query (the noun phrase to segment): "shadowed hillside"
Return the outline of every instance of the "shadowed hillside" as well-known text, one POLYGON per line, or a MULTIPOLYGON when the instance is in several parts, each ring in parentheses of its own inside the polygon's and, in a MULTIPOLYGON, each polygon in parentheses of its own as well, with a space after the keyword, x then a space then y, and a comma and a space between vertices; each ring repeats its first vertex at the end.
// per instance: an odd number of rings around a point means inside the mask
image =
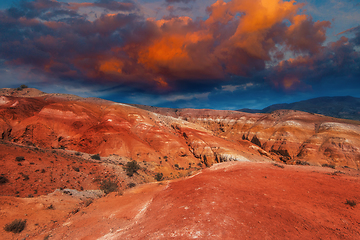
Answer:
POLYGON ((242 112, 257 113, 270 113, 274 111, 284 109, 293 110, 297 110, 306 112, 319 114, 333 117, 340 118, 356 120, 360 120, 360 98, 357 98, 349 96, 345 96, 343 97, 323 97, 306 100, 288 104, 287 103, 279 104, 272 105, 261 110, 255 109, 243 109, 237 110, 242 112))

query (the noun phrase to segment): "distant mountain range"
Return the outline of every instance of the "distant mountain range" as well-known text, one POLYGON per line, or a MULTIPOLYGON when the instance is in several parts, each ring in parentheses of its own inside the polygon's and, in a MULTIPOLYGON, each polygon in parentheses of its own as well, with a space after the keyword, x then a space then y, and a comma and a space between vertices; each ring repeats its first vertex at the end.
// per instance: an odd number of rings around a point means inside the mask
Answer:
POLYGON ((288 104, 287 103, 277 104, 272 105, 265 108, 261 110, 257 109, 240 109, 237 111, 252 113, 270 113, 276 110, 285 109, 293 110, 297 110, 306 112, 319 114, 333 117, 340 118, 356 120, 360 120, 360 98, 357 98, 349 96, 341 96, 339 97, 322 97, 301 101, 288 104))

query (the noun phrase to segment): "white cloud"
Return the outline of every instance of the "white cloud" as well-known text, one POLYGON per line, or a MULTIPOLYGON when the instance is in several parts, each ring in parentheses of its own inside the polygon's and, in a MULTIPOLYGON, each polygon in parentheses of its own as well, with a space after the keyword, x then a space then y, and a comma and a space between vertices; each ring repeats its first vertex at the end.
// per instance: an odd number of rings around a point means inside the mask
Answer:
POLYGON ((225 85, 221 87, 221 90, 224 91, 233 92, 239 90, 245 91, 246 90, 249 88, 255 87, 256 85, 252 83, 245 83, 247 84, 237 85, 225 85))
POLYGON ((180 100, 190 100, 197 99, 204 100, 208 99, 210 92, 205 92, 207 93, 193 94, 177 94, 165 97, 163 98, 166 99, 168 101, 174 102, 180 100))

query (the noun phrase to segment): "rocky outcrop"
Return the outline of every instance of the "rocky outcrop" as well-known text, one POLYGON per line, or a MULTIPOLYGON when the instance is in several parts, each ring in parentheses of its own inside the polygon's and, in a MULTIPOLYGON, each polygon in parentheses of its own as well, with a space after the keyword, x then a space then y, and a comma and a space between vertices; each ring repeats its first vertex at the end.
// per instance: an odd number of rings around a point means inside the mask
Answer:
POLYGON ((275 160, 285 162, 289 164, 296 164, 297 161, 306 162, 316 165, 330 164, 337 166, 347 166, 353 168, 359 169, 360 165, 360 122, 334 118, 292 110, 279 110, 269 114, 256 114, 227 111, 207 110, 179 109, 175 112, 167 112, 160 108, 151 110, 164 114, 168 114, 178 118, 184 120, 197 124, 207 129, 212 132, 217 136, 227 140, 235 142, 248 141, 258 146, 263 150, 261 154, 268 156, 275 160))

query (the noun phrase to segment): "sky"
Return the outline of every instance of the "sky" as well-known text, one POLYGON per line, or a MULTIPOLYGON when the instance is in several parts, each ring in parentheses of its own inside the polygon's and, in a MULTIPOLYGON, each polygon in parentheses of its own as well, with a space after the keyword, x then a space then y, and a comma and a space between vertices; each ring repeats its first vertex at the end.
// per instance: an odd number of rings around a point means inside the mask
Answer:
POLYGON ((67 93, 85 97, 98 97, 118 102, 142 104, 161 107, 221 109, 234 110, 244 108, 262 109, 272 104, 293 102, 323 96, 360 96, 360 0, 228 0, 127 0, 123 1, 109 0, 1 0, 0 5, 0 88, 15 88, 23 84, 51 93, 67 93))

